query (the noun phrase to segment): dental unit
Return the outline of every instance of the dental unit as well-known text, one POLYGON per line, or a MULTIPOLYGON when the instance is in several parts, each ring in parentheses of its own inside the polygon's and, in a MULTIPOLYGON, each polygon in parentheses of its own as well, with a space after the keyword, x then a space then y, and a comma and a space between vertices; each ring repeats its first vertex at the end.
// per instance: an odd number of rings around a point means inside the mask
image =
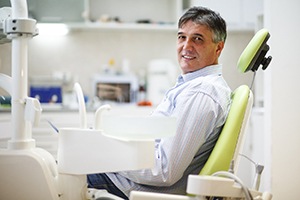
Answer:
MULTIPOLYGON (((118 134, 111 136, 103 132, 100 128, 100 116, 103 110, 107 110, 110 106, 106 105, 96 111, 95 118, 94 128, 87 128, 86 111, 81 88, 79 84, 75 84, 74 89, 77 95, 79 104, 80 126, 77 128, 63 128, 59 129, 59 139, 58 160, 56 161, 50 153, 43 149, 36 147, 35 141, 32 137, 32 127, 38 125, 42 110, 40 103, 37 99, 33 98, 27 96, 28 76, 28 41, 39 33, 36 27, 36 20, 28 18, 27 4, 26 0, 11 0, 11 8, 1 8, 0 12, 1 14, 1 29, 7 38, 0 41, 11 42, 12 50, 12 77, 0 73, 0 87, 7 91, 11 97, 11 115, 13 130, 6 149, 0 149, 0 177, 1 181, 0 186, 0 195, 1 199, 11 200, 18 199, 41 199, 46 200, 71 199, 73 200, 90 199, 91 191, 87 189, 86 174, 90 173, 140 169, 152 167, 154 163, 154 137, 149 135, 139 139, 134 136, 122 135, 121 138, 118 134), (100 156, 95 156, 90 152, 99 152, 100 156), (110 147, 113 150, 107 152, 106 147, 110 147)), ((162 121, 170 124, 168 131, 164 128, 160 131, 172 135, 175 131, 175 119, 171 118, 155 120, 155 118, 145 119, 154 127, 161 127, 162 121)), ((136 123, 137 118, 132 118, 132 122, 136 123)))

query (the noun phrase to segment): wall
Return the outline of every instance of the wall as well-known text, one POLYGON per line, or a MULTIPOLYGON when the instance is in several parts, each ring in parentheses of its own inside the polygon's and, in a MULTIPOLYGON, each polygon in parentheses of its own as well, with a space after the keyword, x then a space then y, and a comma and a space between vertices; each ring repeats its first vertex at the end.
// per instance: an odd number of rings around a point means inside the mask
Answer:
POLYGON ((227 39, 225 45, 225 47, 221 55, 219 62, 223 64, 223 74, 231 88, 234 89, 240 85, 243 84, 251 85, 252 77, 253 73, 251 72, 244 74, 240 73, 237 69, 237 62, 239 58, 240 55, 249 42, 252 38, 254 34, 255 33, 250 31, 244 32, 233 32, 229 31, 227 39))
MULTIPOLYGON (((114 58, 116 62, 116 67, 121 67, 123 59, 128 59, 132 70, 138 75, 144 71, 152 59, 158 59, 163 58, 170 59, 178 69, 178 73, 180 72, 177 64, 176 45, 176 31, 144 31, 122 30, 116 31, 108 30, 86 31, 83 30, 72 32, 67 36, 53 37, 38 36, 30 40, 29 49, 29 76, 50 74, 56 71, 60 71, 70 73, 80 82, 86 94, 91 95, 91 83, 90 78, 93 74, 101 72, 103 65, 107 64, 110 58, 114 58)), ((242 83, 250 83, 251 75, 242 75, 236 69, 236 63, 240 54, 254 34, 251 32, 229 32, 224 51, 221 56, 220 61, 224 66, 224 75, 233 89, 242 83)), ((0 73, 10 74, 10 44, 0 45, 0 73)))
POLYGON ((300 130, 299 116, 300 110, 299 104, 300 100, 299 86, 298 82, 299 78, 300 68, 298 59, 300 42, 299 38, 300 32, 299 22, 300 14, 299 12, 300 4, 299 0, 289 0, 285 1, 275 0, 265 0, 265 26, 269 29, 271 34, 270 43, 273 60, 269 70, 265 77, 265 112, 265 133, 269 139, 265 141, 268 143, 266 156, 271 164, 271 170, 267 177, 270 179, 270 187, 274 196, 273 200, 292 199, 299 199, 300 193, 298 185, 300 177, 299 168, 300 170, 300 161, 299 157, 300 147, 299 143, 300 139, 299 129, 300 130))
POLYGON ((72 33, 67 37, 54 41, 45 44, 45 39, 41 38, 38 40, 33 41, 30 55, 38 55, 41 49, 45 49, 44 53, 39 57, 30 60, 32 68, 32 74, 40 74, 43 69, 70 71, 78 80, 87 93, 91 94, 91 85, 90 78, 94 73, 99 73, 103 70, 103 66, 107 64, 112 57, 115 61, 115 67, 120 69, 122 64, 122 59, 129 59, 131 69, 138 74, 147 67, 148 63, 151 59, 164 58, 175 60, 175 39, 170 32, 162 33, 152 33, 140 31, 109 31, 102 30, 98 31, 80 31, 72 33), (39 65, 43 62, 43 66, 39 65), (47 63, 42 61, 47 60, 47 63), (40 66, 42 70, 39 69, 40 66))

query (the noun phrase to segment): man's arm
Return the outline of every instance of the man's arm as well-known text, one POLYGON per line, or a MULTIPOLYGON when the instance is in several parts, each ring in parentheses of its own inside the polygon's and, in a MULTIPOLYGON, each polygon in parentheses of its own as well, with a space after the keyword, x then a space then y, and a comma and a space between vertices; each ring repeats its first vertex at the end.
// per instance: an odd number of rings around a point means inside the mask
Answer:
POLYGON ((179 180, 201 146, 212 132, 217 125, 218 119, 220 116, 220 106, 209 95, 198 92, 193 94, 184 96, 184 98, 177 98, 181 100, 176 102, 172 115, 173 116, 177 117, 177 130, 174 137, 161 140, 157 145, 155 161, 155 167, 151 169, 124 172, 120 172, 120 174, 137 183, 158 186, 168 186, 172 185, 179 180))

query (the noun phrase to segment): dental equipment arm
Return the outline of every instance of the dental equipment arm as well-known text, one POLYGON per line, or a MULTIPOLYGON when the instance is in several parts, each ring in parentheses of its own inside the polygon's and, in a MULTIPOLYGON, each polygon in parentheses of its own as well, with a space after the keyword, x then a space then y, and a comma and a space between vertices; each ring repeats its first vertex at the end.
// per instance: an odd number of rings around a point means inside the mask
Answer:
POLYGON ((80 128, 87 128, 87 122, 86 109, 85 105, 84 96, 82 90, 82 89, 79 83, 75 83, 74 86, 75 94, 76 92, 79 107, 80 121, 80 128))
POLYGON ((256 174, 254 179, 252 188, 256 190, 259 190, 261 177, 262 171, 263 173, 264 166, 262 165, 257 164, 255 167, 256 169, 256 174))
POLYGON ((6 42, 11 41, 12 49, 12 78, 2 75, 0 77, 0 86, 4 88, 12 97, 11 103, 12 105, 12 115, 13 133, 8 146, 12 149, 17 149, 30 148, 35 146, 35 142, 31 137, 31 124, 29 124, 25 116, 25 103, 29 101, 27 95, 27 56, 28 40, 37 34, 37 30, 35 27, 36 21, 28 18, 27 1, 11 0, 11 8, 1 8, 0 13, 0 28, 7 37, 7 39, 3 39, 1 34, 1 42, 6 42))
MULTIPOLYGON (((1 27, 3 32, 11 42, 12 77, 1 75, 0 86, 4 88, 12 97, 11 104, 11 110, 12 130, 11 138, 8 142, 7 149, 0 149, 0 193, 1 199, 13 200, 14 199, 34 199, 55 200, 59 200, 58 184, 57 180, 58 174, 55 160, 51 154, 43 149, 36 148, 34 139, 32 139, 32 125, 36 124, 39 120, 39 116, 41 111, 38 100, 28 97, 27 94, 28 76, 27 61, 28 40, 38 33, 35 27, 36 21, 28 18, 27 4, 26 0, 11 0, 12 12, 8 17, 1 21, 1 27)), ((1 8, 0 12, 4 11, 1 8)))
POLYGON ((110 110, 111 108, 111 106, 109 105, 104 105, 100 107, 96 110, 95 117, 94 127, 97 131, 98 130, 102 127, 101 124, 101 115, 104 110, 110 110))
POLYGON ((258 192, 260 185, 261 175, 264 169, 264 166, 260 164, 255 162, 247 156, 242 154, 239 154, 239 155, 244 157, 245 158, 253 164, 255 165, 255 177, 253 182, 252 189, 257 190, 258 192))

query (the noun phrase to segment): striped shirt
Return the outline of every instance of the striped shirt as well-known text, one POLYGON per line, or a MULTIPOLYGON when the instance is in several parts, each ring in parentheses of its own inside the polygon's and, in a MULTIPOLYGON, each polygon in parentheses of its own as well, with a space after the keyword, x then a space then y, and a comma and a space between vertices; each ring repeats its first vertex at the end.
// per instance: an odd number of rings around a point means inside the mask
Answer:
POLYGON ((165 193, 182 194, 186 193, 187 179, 189 174, 198 174, 205 163, 219 135, 228 113, 231 101, 230 99, 231 91, 222 76, 222 65, 214 65, 203 68, 197 71, 179 76, 176 85, 167 92, 164 98, 153 113, 153 115, 173 116, 177 118, 177 127, 175 136, 156 141, 155 167, 151 169, 119 172, 117 173, 107 173, 108 176, 117 187, 125 194, 129 196, 130 191, 135 190, 165 193))

